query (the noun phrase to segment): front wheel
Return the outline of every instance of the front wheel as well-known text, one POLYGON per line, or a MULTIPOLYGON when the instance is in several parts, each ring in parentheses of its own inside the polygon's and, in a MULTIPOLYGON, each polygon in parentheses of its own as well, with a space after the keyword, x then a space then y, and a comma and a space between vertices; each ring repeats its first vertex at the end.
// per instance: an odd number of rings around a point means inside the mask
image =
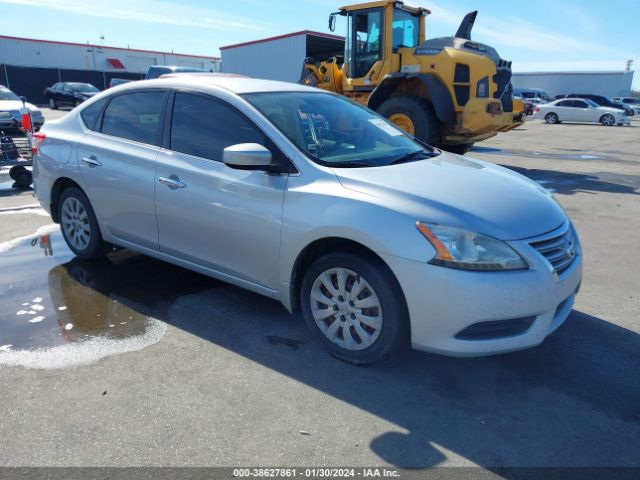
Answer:
POLYGON ((559 119, 557 115, 554 113, 548 113, 545 117, 545 119, 546 123, 551 124, 555 124, 559 123, 559 119))
POLYGON ((316 260, 307 270, 303 278, 301 288, 301 305, 306 323, 331 354, 355 364, 369 364, 387 358, 400 347, 407 331, 408 316, 402 292, 394 276, 379 259, 345 252, 328 253, 316 260))
POLYGON ((56 101, 52 98, 50 98, 49 101, 49 105, 51 109, 56 110, 58 109, 58 106, 56 101))
POLYGON ((92 259, 104 256, 110 248, 103 240, 94 212, 86 195, 79 188, 71 187, 64 190, 60 198, 58 214, 63 236, 68 246, 77 257, 84 259, 92 259))
POLYGON ((616 121, 614 116, 610 114, 606 114, 601 117, 600 122, 605 126, 611 126, 615 125, 616 121))

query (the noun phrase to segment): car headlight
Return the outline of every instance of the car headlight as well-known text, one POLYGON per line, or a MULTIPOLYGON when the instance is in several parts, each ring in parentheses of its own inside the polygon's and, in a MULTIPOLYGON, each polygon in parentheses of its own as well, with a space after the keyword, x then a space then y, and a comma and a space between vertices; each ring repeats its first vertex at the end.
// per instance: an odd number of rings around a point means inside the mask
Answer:
POLYGON ((522 257, 506 243, 491 237, 462 229, 427 223, 417 222, 418 229, 436 250, 436 255, 429 263, 445 267, 467 270, 484 271, 498 271, 527 269, 528 265, 522 257))

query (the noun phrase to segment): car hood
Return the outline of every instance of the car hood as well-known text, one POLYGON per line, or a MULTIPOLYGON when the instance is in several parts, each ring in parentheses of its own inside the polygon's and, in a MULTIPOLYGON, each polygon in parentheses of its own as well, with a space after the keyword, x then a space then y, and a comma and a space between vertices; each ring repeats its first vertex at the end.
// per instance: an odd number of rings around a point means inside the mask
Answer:
POLYGON ((443 152, 439 156, 429 159, 383 167, 361 168, 333 168, 341 184, 347 189, 381 198, 384 206, 394 208, 416 217, 415 221, 424 221, 462 228, 492 236, 504 240, 515 240, 533 237, 550 231, 562 225, 567 219, 563 210, 543 187, 523 176, 500 166, 466 157, 443 152))
POLYGON ((625 113, 625 109, 622 107, 618 108, 610 107, 606 107, 600 106, 599 109, 600 110, 610 113, 617 114, 623 114, 625 113))
MULTIPOLYGON (((0 103, 0 111, 20 110, 22 107, 22 101, 10 100, 2 100, 0 103)), ((35 112, 40 110, 36 106, 27 102, 26 105, 31 112, 35 112)))

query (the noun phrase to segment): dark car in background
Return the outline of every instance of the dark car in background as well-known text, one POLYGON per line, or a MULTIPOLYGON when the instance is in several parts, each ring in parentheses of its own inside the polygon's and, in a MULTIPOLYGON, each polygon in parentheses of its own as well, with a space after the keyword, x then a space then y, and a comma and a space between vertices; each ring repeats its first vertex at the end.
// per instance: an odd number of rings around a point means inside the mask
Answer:
POLYGON ((88 83, 72 82, 59 82, 45 89, 44 96, 48 99, 50 108, 57 109, 61 106, 69 106, 74 107, 78 105, 100 92, 98 88, 93 85, 88 83))
POLYGON ((600 95, 581 93, 572 93, 563 97, 565 98, 575 98, 588 99, 593 101, 599 105, 605 107, 616 108, 625 111, 626 116, 634 116, 634 110, 631 108, 619 102, 615 102, 610 98, 606 96, 600 95))
POLYGON ((145 76, 145 80, 159 78, 161 75, 173 73, 195 73, 199 72, 201 73, 206 71, 201 69, 189 67, 159 65, 150 66, 145 76))

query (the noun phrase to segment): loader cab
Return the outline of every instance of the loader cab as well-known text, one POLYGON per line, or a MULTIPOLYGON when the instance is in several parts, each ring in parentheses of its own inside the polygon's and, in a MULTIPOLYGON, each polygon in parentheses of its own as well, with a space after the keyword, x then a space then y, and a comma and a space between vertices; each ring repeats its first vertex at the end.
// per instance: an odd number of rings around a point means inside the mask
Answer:
POLYGON ((372 90, 377 81, 381 79, 387 74, 398 68, 398 50, 402 48, 414 48, 424 40, 424 16, 429 13, 427 9, 404 7, 401 1, 383 0, 365 4, 343 7, 329 18, 330 29, 335 23, 335 15, 345 16, 347 20, 347 33, 345 41, 344 69, 345 90, 372 90))

